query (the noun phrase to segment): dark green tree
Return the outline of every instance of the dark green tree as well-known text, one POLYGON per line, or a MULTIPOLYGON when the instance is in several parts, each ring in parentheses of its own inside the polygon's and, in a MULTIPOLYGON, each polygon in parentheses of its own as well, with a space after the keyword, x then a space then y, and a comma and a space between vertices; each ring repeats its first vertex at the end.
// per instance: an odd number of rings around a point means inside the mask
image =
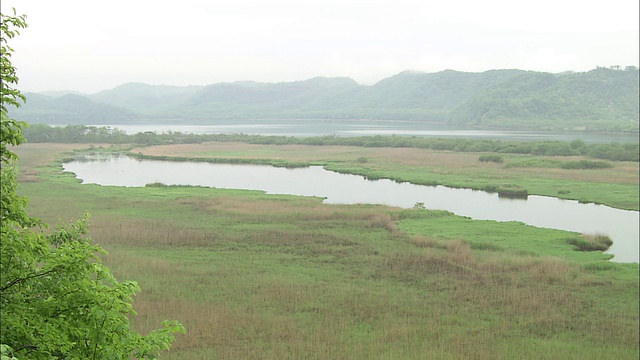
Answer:
POLYGON ((47 232, 47 225, 26 213, 27 199, 17 194, 17 169, 18 157, 10 150, 24 141, 21 129, 28 125, 8 117, 7 106, 18 107, 25 98, 17 88, 18 78, 11 60, 12 49, 7 42, 27 26, 24 15, 18 16, 14 10, 12 15, 1 14, 1 127, 0 150, 1 175, 0 184, 0 348, 2 359, 104 359, 155 358, 158 353, 169 348, 176 332, 184 332, 184 328, 177 322, 165 322, 164 327, 145 336, 131 330, 129 316, 135 315, 132 305, 132 298, 140 289, 134 281, 118 282, 97 256, 105 251, 92 243, 86 235, 86 216, 73 225, 47 232))

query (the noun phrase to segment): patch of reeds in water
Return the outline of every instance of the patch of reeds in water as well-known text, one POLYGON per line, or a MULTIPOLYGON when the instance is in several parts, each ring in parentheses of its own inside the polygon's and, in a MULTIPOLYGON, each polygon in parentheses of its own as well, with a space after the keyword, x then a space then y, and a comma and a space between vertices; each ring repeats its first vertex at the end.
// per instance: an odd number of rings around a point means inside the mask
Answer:
POLYGON ((529 194, 527 190, 516 185, 504 184, 506 185, 501 185, 496 188, 496 192, 497 192, 499 197, 507 198, 522 199, 527 199, 529 194))
POLYGON ((567 241, 569 244, 573 245, 576 250, 581 251, 606 251, 613 243, 609 236, 602 234, 584 234, 580 237, 576 237, 572 238, 567 241))

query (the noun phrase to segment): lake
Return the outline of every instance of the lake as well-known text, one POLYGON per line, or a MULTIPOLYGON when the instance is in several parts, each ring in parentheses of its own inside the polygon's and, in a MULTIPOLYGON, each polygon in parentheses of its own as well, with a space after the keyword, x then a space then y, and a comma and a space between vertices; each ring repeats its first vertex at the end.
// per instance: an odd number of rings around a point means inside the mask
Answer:
POLYGON ((537 141, 550 140, 571 141, 577 139, 581 139, 588 143, 607 143, 611 142, 628 143, 639 143, 638 134, 607 134, 576 132, 512 131, 484 130, 464 130, 448 128, 438 124, 411 121, 373 120, 337 120, 317 119, 315 120, 234 120, 224 121, 218 120, 206 125, 145 124, 135 125, 97 125, 120 129, 128 134, 150 131, 157 133, 177 132, 199 134, 240 134, 274 136, 308 137, 313 136, 339 136, 343 137, 388 135, 447 138, 487 139, 494 140, 523 141, 537 141))
POLYGON ((601 205, 589 204, 543 196, 529 196, 527 200, 502 198, 490 193, 466 189, 454 189, 441 186, 426 186, 395 182, 390 180, 368 180, 361 176, 336 173, 317 166, 306 168, 290 169, 259 165, 214 164, 198 162, 175 162, 151 160, 138 160, 127 157, 102 157, 81 158, 63 165, 64 171, 73 172, 84 183, 118 186, 141 187, 151 183, 162 183, 168 185, 188 185, 235 189, 261 190, 271 194, 283 194, 322 197, 325 203, 338 204, 381 204, 406 208, 410 208, 419 202, 429 209, 450 211, 455 214, 480 220, 519 221, 533 226, 558 229, 590 234, 605 234, 610 236, 614 243, 606 253, 613 254, 615 262, 638 262, 638 245, 640 221, 638 212, 617 209, 601 205))

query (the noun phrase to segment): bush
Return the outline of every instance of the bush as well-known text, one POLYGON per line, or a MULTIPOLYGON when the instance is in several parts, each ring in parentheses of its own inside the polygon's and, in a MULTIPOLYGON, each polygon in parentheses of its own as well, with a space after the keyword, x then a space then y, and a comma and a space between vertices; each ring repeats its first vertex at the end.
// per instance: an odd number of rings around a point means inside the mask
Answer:
POLYGON ((614 166, 611 164, 606 162, 600 161, 581 160, 579 161, 567 161, 562 164, 560 168, 567 169, 598 169, 611 168, 614 166))
POLYGON ((478 160, 481 162, 488 162, 501 163, 504 161, 503 160, 502 156, 493 154, 489 154, 491 155, 484 155, 480 156, 478 160))
POLYGON ((602 234, 597 234, 595 235, 584 235, 578 238, 574 238, 568 239, 568 243, 574 246, 576 251, 606 251, 613 243, 611 239, 607 236, 602 234))
POLYGON ((167 185, 163 183, 159 182, 155 182, 153 183, 149 183, 144 186, 146 187, 166 187, 167 185))
POLYGON ((487 192, 492 193, 496 193, 499 187, 498 185, 492 184, 487 184, 484 190, 487 192))
POLYGON ((502 185, 497 187, 496 191, 497 191, 499 197, 509 198, 522 199, 528 199, 528 191, 525 189, 515 185, 505 184, 507 185, 502 185))
POLYGON ((504 166, 507 168, 558 168, 562 166, 563 162, 555 159, 541 158, 533 158, 531 159, 526 159, 514 161, 509 163, 504 166))

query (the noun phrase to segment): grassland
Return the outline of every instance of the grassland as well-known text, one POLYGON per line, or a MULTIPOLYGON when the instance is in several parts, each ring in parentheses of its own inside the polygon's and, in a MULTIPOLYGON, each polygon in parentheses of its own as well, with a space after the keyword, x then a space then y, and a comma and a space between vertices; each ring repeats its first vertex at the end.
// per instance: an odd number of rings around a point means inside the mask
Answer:
MULTIPOLYGON (((356 206, 325 205, 317 198, 268 195, 261 192, 184 187, 121 188, 79 184, 71 174, 62 173, 59 162, 65 152, 82 145, 32 144, 16 148, 21 158, 21 193, 30 198, 30 211, 50 224, 67 223, 90 211, 90 235, 111 254, 103 259, 120 279, 136 279, 143 290, 136 298, 134 326, 143 332, 157 327, 163 319, 179 319, 188 331, 178 339, 166 359, 579 359, 637 359, 639 355, 638 264, 611 264, 601 252, 574 251, 572 243, 589 240, 578 234, 532 227, 521 224, 469 220, 445 212, 360 205, 356 206)), ((378 149, 343 147, 284 147, 237 144, 206 144, 189 146, 155 147, 133 150, 150 155, 264 160, 281 164, 320 163, 333 169, 427 181, 440 181, 453 185, 511 183, 525 187, 532 193, 570 190, 569 195, 628 208, 634 208, 624 196, 637 196, 637 163, 620 163, 609 169, 589 170, 519 167, 505 168, 503 164, 477 162, 478 155, 401 149, 378 149), (602 193, 617 190, 625 195, 620 198, 602 193)), ((524 159, 505 156, 505 163, 524 159)))
POLYGON ((482 190, 507 186, 513 186, 527 190, 529 194, 542 195, 602 204, 623 209, 639 210, 640 204, 638 186, 640 177, 638 162, 610 161, 611 168, 595 169, 562 169, 562 163, 583 161, 581 157, 540 156, 511 154, 501 154, 503 163, 478 161, 482 154, 410 148, 372 148, 347 146, 263 145, 239 143, 223 143, 214 142, 201 144, 155 146, 132 149, 132 153, 153 157, 168 157, 175 160, 194 159, 225 162, 230 161, 262 162, 282 166, 322 165, 330 170, 361 175, 372 179, 385 178, 425 185, 445 185, 451 187, 482 190))

